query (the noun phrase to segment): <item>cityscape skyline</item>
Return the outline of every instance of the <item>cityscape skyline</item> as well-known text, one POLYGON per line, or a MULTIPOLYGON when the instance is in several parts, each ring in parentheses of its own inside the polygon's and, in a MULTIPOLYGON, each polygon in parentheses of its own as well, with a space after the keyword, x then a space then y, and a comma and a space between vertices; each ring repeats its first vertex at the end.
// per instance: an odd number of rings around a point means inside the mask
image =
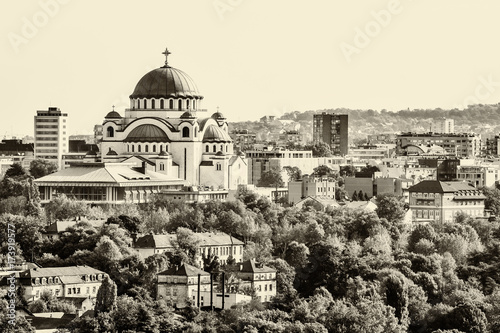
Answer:
POLYGON ((500 51, 490 40, 498 24, 494 16, 500 4, 490 1, 474 4, 463 1, 444 1, 437 5, 428 1, 376 1, 352 4, 319 1, 316 5, 291 3, 282 1, 266 5, 241 1, 226 1, 175 3, 154 2, 142 4, 111 2, 103 4, 56 0, 46 0, 27 4, 9 3, 9 8, 2 11, 5 58, 2 67, 1 85, 5 95, 4 105, 9 112, 7 118, 0 126, 0 136, 33 133, 33 114, 50 106, 58 107, 70 116, 73 134, 92 133, 93 125, 101 122, 103 116, 115 105, 117 111, 123 114, 135 84, 145 72, 164 65, 163 51, 167 46, 172 53, 169 58, 170 64, 192 76, 205 98, 204 105, 212 113, 218 108, 232 121, 255 120, 264 115, 280 115, 286 112, 338 108, 390 110, 429 108, 460 108, 470 103, 497 103, 500 99, 497 80, 500 76, 496 69, 500 51))

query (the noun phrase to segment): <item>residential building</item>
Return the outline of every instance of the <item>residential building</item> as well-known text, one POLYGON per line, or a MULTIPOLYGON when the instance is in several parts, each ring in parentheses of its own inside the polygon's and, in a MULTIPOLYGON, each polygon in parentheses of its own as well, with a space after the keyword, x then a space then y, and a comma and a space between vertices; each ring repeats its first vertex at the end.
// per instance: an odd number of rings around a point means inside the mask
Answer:
POLYGON ((279 135, 279 145, 285 145, 283 146, 294 145, 301 145, 304 143, 304 139, 302 134, 297 130, 282 130, 279 135))
POLYGON ((157 275, 157 298, 165 300, 168 304, 179 308, 183 308, 192 305, 201 307, 210 305, 210 300, 200 295, 199 304, 198 301, 198 291, 210 292, 211 280, 210 274, 194 266, 187 264, 183 264, 180 266, 173 266, 157 275))
POLYGON ((421 134, 408 132, 398 135, 396 141, 396 153, 400 155, 407 154, 408 150, 420 146, 432 146, 434 145, 443 148, 446 154, 454 155, 457 157, 468 158, 472 158, 481 154, 481 136, 477 134, 471 133, 453 134, 455 133, 425 133, 421 134))
POLYGON ((79 310, 93 310, 98 290, 106 273, 88 266, 68 266, 64 267, 32 268, 22 272, 19 275, 20 284, 25 287, 25 298, 29 303, 38 300, 44 291, 48 291, 56 297, 64 300, 73 302, 79 310))
POLYGON ((364 161, 366 162, 370 160, 380 160, 390 157, 390 149, 386 146, 382 147, 377 145, 362 145, 355 148, 349 148, 349 155, 353 160, 364 161))
POLYGON ((499 147, 500 147, 499 143, 500 139, 500 135, 496 135, 492 138, 487 138, 486 143, 486 154, 493 156, 499 156, 500 154, 500 152, 499 147))
POLYGON ((460 181, 465 181, 470 183, 478 188, 483 187, 490 187, 494 186, 499 179, 499 168, 494 166, 482 165, 466 165, 462 166, 458 166, 456 178, 460 181))
POLYGON ((335 200, 335 196, 336 180, 326 177, 319 177, 304 175, 301 180, 288 182, 288 202, 292 205, 297 203, 307 197, 316 197, 327 198, 335 200))
POLYGON ((68 114, 66 113, 62 113, 60 109, 56 107, 49 107, 48 110, 38 110, 37 114, 34 118, 35 137, 34 144, 35 158, 45 159, 56 163, 60 169, 63 167, 62 159, 62 155, 68 153, 68 141, 69 135, 67 126, 68 114))
POLYGON ((253 145, 257 142, 256 135, 257 134, 246 129, 242 129, 240 130, 234 130, 230 133, 230 137, 232 138, 234 146, 234 148, 237 148, 243 151, 248 149, 252 149, 253 145))
POLYGON ((313 142, 315 143, 324 142, 328 144, 331 150, 334 155, 344 156, 348 154, 348 115, 344 114, 329 114, 325 112, 321 114, 317 114, 313 116, 313 142))
POLYGON ((276 269, 264 265, 255 261, 255 259, 250 259, 240 264, 239 269, 236 273, 237 277, 242 280, 241 287, 247 286, 255 290, 256 296, 261 302, 267 302, 276 296, 276 269))
POLYGON ((321 165, 328 165, 331 169, 339 171, 339 164, 345 164, 345 158, 341 157, 312 157, 312 151, 307 150, 303 151, 288 150, 283 148, 271 148, 265 147, 260 150, 250 150, 245 152, 248 164, 248 183, 257 185, 263 173, 272 169, 280 170, 282 178, 285 182, 289 179, 288 173, 284 167, 296 167, 301 170, 302 174, 312 174, 315 168, 321 165))
POLYGON ((430 128, 430 132, 437 133, 447 133, 447 134, 451 133, 455 133, 454 123, 454 119, 445 118, 441 118, 439 119, 433 119, 431 122, 430 128))
POLYGON ((410 207, 413 213, 413 222, 427 222, 431 221, 444 222, 452 222, 458 213, 462 212, 473 217, 480 217, 484 216, 484 202, 486 198, 480 190, 465 182, 453 181, 455 182, 446 182, 435 180, 425 180, 409 188, 410 200, 410 207))
MULTIPOLYGON (((196 260, 198 265, 201 267, 203 266, 203 257, 208 257, 214 254, 218 259, 220 264, 225 265, 231 257, 237 262, 242 262, 243 256, 243 249, 244 243, 236 238, 222 232, 204 232, 202 233, 194 233, 199 242, 198 256, 196 260)), ((142 258, 146 258, 152 255, 160 253, 173 253, 176 240, 176 234, 166 234, 158 235, 150 234, 139 238, 134 244, 134 247, 139 253, 142 258)))

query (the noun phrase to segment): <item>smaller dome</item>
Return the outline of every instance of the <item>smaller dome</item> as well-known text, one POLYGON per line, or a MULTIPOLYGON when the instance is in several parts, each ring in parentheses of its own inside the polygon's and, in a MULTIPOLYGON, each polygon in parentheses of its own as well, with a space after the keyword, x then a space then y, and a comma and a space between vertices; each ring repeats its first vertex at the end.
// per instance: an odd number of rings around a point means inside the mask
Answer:
POLYGON ((87 152, 86 155, 87 156, 97 156, 97 152, 93 150, 91 150, 87 152))
POLYGON ((190 111, 187 111, 183 113, 180 117, 182 119, 191 119, 195 118, 194 114, 190 111))
POLYGON ((171 142, 167 135, 163 130, 156 126, 151 124, 144 124, 140 125, 132 130, 124 141, 125 142, 171 142))
POLYGON ((214 155, 219 156, 224 156, 225 154, 221 151, 219 151, 214 155))
POLYGON ((117 112, 113 110, 114 111, 110 111, 105 117, 107 119, 120 119, 122 118, 120 114, 117 112))
POLYGON ((222 113, 221 112, 217 112, 213 114, 212 114, 211 118, 216 119, 226 119, 222 113))
POLYGON ((167 152, 163 150, 159 153, 160 158, 161 157, 167 157, 171 155, 167 152))
POLYGON ((117 152, 110 148, 108 153, 105 155, 110 156, 117 156, 118 154, 117 152))
POLYGON ((231 142, 232 140, 228 133, 223 130, 217 126, 215 125, 210 125, 205 131, 203 138, 203 142, 231 142))

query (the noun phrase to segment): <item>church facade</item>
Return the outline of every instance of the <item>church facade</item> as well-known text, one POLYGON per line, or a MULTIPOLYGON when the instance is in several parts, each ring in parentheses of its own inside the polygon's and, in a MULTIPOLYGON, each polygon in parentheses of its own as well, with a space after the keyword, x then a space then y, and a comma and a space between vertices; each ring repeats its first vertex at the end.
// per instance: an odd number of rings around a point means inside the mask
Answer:
POLYGON ((243 155, 235 154, 232 140, 228 132, 228 124, 225 117, 218 111, 210 115, 202 107, 203 98, 190 76, 178 69, 171 67, 168 63, 169 50, 164 51, 166 59, 164 66, 150 71, 140 79, 130 97, 130 107, 126 109, 123 116, 113 110, 106 115, 102 125, 101 158, 102 162, 146 162, 158 173, 163 174, 173 179, 177 178, 186 181, 189 185, 213 189, 236 189, 239 184, 248 184, 247 160, 243 155))

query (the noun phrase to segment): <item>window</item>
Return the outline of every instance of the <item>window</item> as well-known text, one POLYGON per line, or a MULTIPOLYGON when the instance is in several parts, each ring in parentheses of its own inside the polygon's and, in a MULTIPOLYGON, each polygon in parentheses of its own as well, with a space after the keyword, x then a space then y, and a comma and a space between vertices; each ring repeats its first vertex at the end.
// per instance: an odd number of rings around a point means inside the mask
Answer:
POLYGON ((190 107, 190 100, 188 100, 190 99, 186 100, 186 108, 189 109, 190 107))
POLYGON ((151 108, 154 109, 155 109, 155 101, 156 100, 152 99, 151 104, 151 108))
POLYGON ((141 146, 139 143, 138 148, 138 152, 141 152, 141 146))
POLYGON ((70 295, 71 293, 71 288, 68 288, 68 290, 67 294, 70 295))
POLYGON ((164 109, 164 101, 162 98, 160 101, 160 109, 164 109))
POLYGON ((193 109, 196 109, 196 102, 197 101, 193 100, 193 109))
POLYGON ((110 137, 114 137, 114 128, 110 126, 108 127, 107 128, 107 136, 110 137))
POLYGON ((178 110, 182 110, 182 101, 180 98, 178 101, 178 110))
POLYGON ((146 143, 145 148, 145 152, 149 152, 149 147, 146 143))
POLYGON ((217 171, 221 171, 221 163, 217 163, 216 168, 217 171))
POLYGON ((156 152, 156 145, 153 145, 152 147, 152 151, 155 152, 156 152))
POLYGON ((90 287, 87 287, 86 290, 86 294, 89 294, 90 292, 90 287))
POLYGON ((134 145, 131 146, 131 151, 134 152, 134 145))
POLYGON ((213 145, 213 151, 215 154, 216 150, 216 145, 213 145))
POLYGON ((164 163, 160 163, 160 171, 164 171, 164 163))
POLYGON ((208 153, 209 151, 209 147, 207 144, 206 147, 205 151, 208 153))
POLYGON ((269 291, 273 291, 272 290, 273 285, 271 283, 269 286, 269 291))
POLYGON ((148 100, 144 99, 144 109, 148 108, 147 107, 147 101, 148 100))
POLYGON ((140 108, 140 100, 137 100, 137 108, 140 108))
POLYGON ((184 127, 182 131, 182 137, 184 138, 189 137, 189 129, 188 127, 184 127))
POLYGON ((160 145, 159 147, 159 151, 162 152, 163 150, 163 145, 160 145))
POLYGON ((172 99, 170 99, 169 102, 169 109, 173 109, 174 107, 174 103, 172 99))

